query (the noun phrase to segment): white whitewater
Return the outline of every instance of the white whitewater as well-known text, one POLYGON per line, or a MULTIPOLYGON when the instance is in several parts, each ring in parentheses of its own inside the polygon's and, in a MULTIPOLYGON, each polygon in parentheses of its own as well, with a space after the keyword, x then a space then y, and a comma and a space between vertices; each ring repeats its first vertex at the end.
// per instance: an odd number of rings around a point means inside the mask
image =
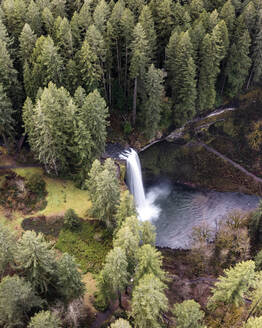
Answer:
POLYGON ((154 204, 155 200, 159 197, 161 193, 166 193, 166 189, 165 191, 155 188, 155 190, 151 190, 146 196, 145 194, 144 187, 142 177, 141 166, 139 157, 136 151, 132 148, 120 155, 120 158, 125 159, 127 163, 127 182, 129 189, 133 196, 138 214, 139 219, 143 221, 146 220, 152 220, 158 218, 161 211, 159 207, 154 204))

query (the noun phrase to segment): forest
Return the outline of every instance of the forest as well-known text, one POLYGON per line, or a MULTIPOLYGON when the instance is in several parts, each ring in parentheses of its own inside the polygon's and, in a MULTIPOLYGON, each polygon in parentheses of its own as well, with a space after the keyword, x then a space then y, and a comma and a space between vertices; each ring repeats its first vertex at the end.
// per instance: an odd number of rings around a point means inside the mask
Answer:
MULTIPOLYGON (((262 201, 258 202, 258 207, 247 212, 235 211, 229 213, 214 227, 204 223, 194 226, 190 236, 190 247, 181 250, 157 247, 157 230, 153 222, 141 219, 136 203, 126 185, 127 167, 124 161, 104 155, 108 143, 137 148, 152 143, 173 131, 185 131, 184 144, 203 141, 213 145, 222 130, 224 139, 219 145, 237 139, 240 155, 230 148, 227 154, 257 176, 262 178, 260 157, 262 148, 261 90, 262 74, 262 0, 0 0, 0 327, 55 328, 64 327, 103 328, 169 328, 262 328, 262 201), (232 124, 225 116, 209 129, 209 115, 214 110, 241 104, 232 124), (198 129, 197 122, 206 118, 208 128, 198 129)), ((221 178, 230 176, 231 185, 221 191, 247 192, 262 197, 261 185, 228 169, 221 174, 219 168, 227 166, 174 149, 183 161, 175 182, 195 183, 210 189, 217 187, 212 170, 221 178), (194 163, 201 174, 189 177, 189 161, 194 163), (201 177, 203 167, 210 180, 201 177)), ((175 157, 166 145, 165 155, 160 165, 173 167, 175 157)), ((143 158, 153 172, 153 154, 143 158)))

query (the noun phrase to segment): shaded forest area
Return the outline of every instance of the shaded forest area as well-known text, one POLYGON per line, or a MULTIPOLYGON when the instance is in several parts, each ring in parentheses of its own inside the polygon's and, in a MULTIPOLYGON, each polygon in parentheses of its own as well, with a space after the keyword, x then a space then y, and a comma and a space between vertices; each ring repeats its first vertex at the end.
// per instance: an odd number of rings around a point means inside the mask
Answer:
POLYGON ((110 113, 111 120, 121 121, 122 134, 128 135, 133 131, 143 131, 145 138, 154 137, 158 131, 172 126, 178 127, 193 117, 222 104, 224 99, 230 99, 262 80, 262 6, 260 0, 223 0, 215 1, 203 0, 181 1, 165 0, 161 1, 131 0, 112 1, 98 0, 75 1, 55 0, 5 0, 1 2, 0 17, 0 83, 0 100, 3 111, 0 133, 6 144, 13 136, 20 137, 24 129, 29 137, 29 143, 36 157, 49 170, 58 173, 89 165, 104 149, 107 121, 110 113), (53 140, 54 145, 46 144, 46 139, 53 140), (95 129, 93 122, 98 122, 95 129))

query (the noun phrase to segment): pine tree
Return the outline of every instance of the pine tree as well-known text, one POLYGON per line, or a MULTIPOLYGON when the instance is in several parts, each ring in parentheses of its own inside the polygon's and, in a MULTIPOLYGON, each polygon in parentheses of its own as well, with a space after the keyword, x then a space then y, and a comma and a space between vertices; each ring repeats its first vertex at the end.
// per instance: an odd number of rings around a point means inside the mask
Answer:
POLYGON ((165 281, 166 277, 164 270, 160 267, 162 267, 162 256, 160 252, 155 249, 155 248, 148 244, 147 245, 143 245, 139 250, 137 256, 138 260, 138 264, 135 271, 135 282, 138 283, 143 276, 146 275, 151 274, 153 275, 163 282, 165 281))
POLYGON ((243 87, 248 75, 251 64, 251 60, 249 57, 249 51, 251 40, 247 29, 241 36, 237 37, 235 42, 233 43, 229 52, 229 57, 227 60, 227 65, 225 70, 225 74, 227 79, 226 94, 232 98, 240 92, 243 87))
POLYGON ((108 159, 105 164, 103 170, 95 177, 93 177, 93 182, 91 179, 91 187, 95 186, 95 193, 90 195, 92 203, 92 207, 89 213, 96 218, 101 220, 105 222, 108 227, 112 228, 115 224, 115 220, 114 216, 116 211, 116 206, 118 205, 120 194, 120 189, 118 180, 116 174, 116 169, 113 173, 108 167, 113 165, 112 160, 108 159))
MULTIPOLYGON (((83 148, 83 154, 86 158, 81 159, 83 164, 88 164, 89 168, 94 159, 101 155, 105 148, 107 133, 106 129, 108 124, 108 109, 105 101, 101 96, 97 90, 92 91, 94 92, 89 93, 85 99, 83 106, 79 108, 78 116, 80 121, 84 126, 85 130, 89 132, 91 140, 90 139, 89 145, 86 145, 86 149, 90 148, 90 154, 85 154, 84 147, 83 148)), ((76 129, 76 135, 79 133, 76 129)))
POLYGON ((36 36, 29 25, 26 23, 24 26, 19 38, 20 56, 23 63, 29 60, 32 54, 33 50, 34 49, 37 37, 36 36))
POLYGON ((157 47, 156 41, 157 43, 157 36, 155 30, 155 26, 151 11, 148 5, 145 5, 142 9, 141 13, 139 17, 138 21, 141 25, 146 35, 146 39, 148 40, 149 45, 149 49, 152 59, 155 59, 157 47))
POLYGON ((52 328, 61 328, 62 326, 62 324, 61 320, 56 314, 49 311, 43 311, 39 312, 32 317, 28 326, 28 328, 47 328, 45 327, 52 328))
POLYGON ((192 0, 190 3, 190 8, 189 6, 190 14, 193 20, 197 19, 203 11, 204 9, 204 4, 202 0, 192 0))
POLYGON ((41 35, 42 31, 42 19, 40 9, 37 3, 33 0, 31 0, 29 5, 27 9, 26 16, 26 23, 31 27, 35 34, 40 35, 41 35))
POLYGON ((121 292, 125 289, 128 284, 129 276, 127 269, 128 264, 126 256, 124 251, 120 247, 116 247, 110 251, 107 255, 105 260, 105 264, 100 274, 99 281, 99 285, 102 292, 105 296, 109 298, 117 294, 118 295, 120 307, 121 307, 121 292))
POLYGON ((255 281, 256 275, 254 270, 255 268, 255 264, 253 261, 239 262, 235 267, 228 269, 224 270, 225 276, 220 276, 219 281, 215 283, 215 286, 212 290, 213 294, 208 303, 208 309, 215 309, 222 304, 238 306, 244 302, 243 298, 247 293, 251 287, 255 285, 255 281))
POLYGON ((116 215, 115 216, 116 220, 117 230, 122 226, 122 224, 126 218, 136 214, 136 210, 135 208, 133 196, 130 194, 128 190, 125 191, 120 194, 120 202, 118 206, 117 207, 116 215))
POLYGON ((202 323, 205 313, 199 309, 201 308, 199 304, 193 300, 188 300, 176 305, 175 303, 173 311, 176 319, 176 327, 179 328, 187 328, 191 327, 198 328, 205 328, 205 327, 202 323))
POLYGON ((8 146, 8 138, 13 139, 13 138, 15 134, 15 125, 14 114, 15 112, 12 106, 12 104, 9 98, 4 90, 3 86, 0 82, 0 135, 3 139, 6 146, 8 146))
POLYGON ((37 296, 36 296, 35 292, 30 283, 21 278, 16 275, 12 276, 13 277, 8 276, 4 277, 0 284, 0 324, 4 327, 15 327, 19 326, 24 327, 25 325, 25 321, 30 311, 33 308, 41 307, 42 303, 41 299, 37 296))
POLYGON ((157 328, 161 327, 160 322, 162 317, 161 314, 162 311, 167 311, 168 307, 168 302, 164 292, 165 286, 158 278, 151 274, 142 276, 144 277, 139 280, 138 284, 133 290, 132 303, 131 305, 132 309, 131 314, 134 319, 134 328, 157 328))
POLYGON ((120 318, 110 325, 110 328, 131 328, 131 327, 128 321, 121 318, 120 318))
POLYGON ((26 231, 21 238, 17 243, 17 250, 15 256, 16 263, 17 263, 19 268, 23 270, 25 275, 35 289, 40 291, 42 293, 47 293, 50 282, 54 276, 56 271, 56 266, 55 253, 52 249, 51 243, 45 241, 42 234, 36 235, 35 231, 26 231))
MULTIPOLYGON (((74 160, 78 157, 79 150, 77 146, 74 142, 73 136, 76 131, 74 128, 74 122, 77 118, 76 113, 77 109, 68 92, 63 87, 57 88, 54 84, 50 82, 47 88, 44 89, 40 97, 32 107, 32 103, 28 99, 26 102, 23 109, 23 117, 26 133, 28 133, 30 146, 38 160, 45 165, 45 167, 48 172, 52 171, 56 174, 68 171, 70 159, 74 164, 74 160)), ((87 129, 84 125, 82 128, 87 129)))
POLYGON ((159 123, 160 123, 163 100, 165 96, 164 83, 164 77, 163 73, 160 69, 156 69, 153 64, 149 68, 146 74, 145 79, 145 83, 146 99, 143 105, 143 113, 142 115, 144 119, 144 127, 145 135, 149 138, 154 137, 159 127, 159 123))
POLYGON ((139 244, 140 240, 139 235, 134 234, 130 228, 126 225, 124 225, 124 226, 120 228, 118 232, 117 232, 113 243, 114 247, 120 247, 125 253, 128 263, 128 272, 132 275, 134 272, 135 267, 137 263, 137 253, 139 248, 139 244))
POLYGON ((94 23, 97 28, 103 36, 105 35, 106 23, 109 18, 110 14, 110 9, 106 1, 104 0, 99 0, 99 1, 95 9, 93 16, 94 23))
POLYGON ((200 57, 201 59, 198 86, 198 110, 201 112, 205 110, 212 109, 215 103, 216 93, 216 87, 215 89, 217 74, 216 75, 217 68, 215 65, 216 47, 215 49, 214 44, 212 38, 210 34, 206 34, 203 40, 200 50, 200 57))
POLYGON ((56 22, 55 25, 55 37, 59 51, 61 56, 67 59, 72 57, 73 53, 73 38, 72 36, 70 23, 66 17, 64 17, 61 21, 59 25, 56 27, 56 22))
POLYGON ((5 16, 5 20, 7 29, 10 35, 14 37, 14 41, 17 46, 17 41, 19 36, 26 21, 27 3, 23 0, 14 0, 12 1, 8 0, 4 0, 2 3, 2 8, 4 12, 5 16))
POLYGON ((67 303, 77 298, 82 297, 85 291, 85 286, 82 280, 82 274, 78 271, 78 267, 76 263, 74 258, 66 253, 65 252, 59 260, 57 271, 57 279, 58 279, 57 283, 58 289, 57 287, 58 292, 61 296, 62 300, 67 303))
POLYGON ((7 48, 7 44, 2 40, 0 40, 0 81, 4 88, 4 90, 14 105, 18 105, 18 101, 20 90, 20 89, 17 78, 17 72, 15 68, 14 69, 13 61, 11 58, 7 48))
POLYGON ((150 244, 148 245, 155 246, 156 238, 156 229, 154 225, 149 221, 143 221, 141 224, 141 241, 143 245, 150 244))
POLYGON ((258 21, 256 34, 254 42, 254 49, 252 54, 253 66, 252 70, 252 74, 250 78, 251 81, 251 79, 256 83, 260 82, 262 77, 262 8, 259 12, 258 17, 258 21))
POLYGON ((52 13, 48 7, 45 7, 42 12, 42 15, 43 27, 47 34, 52 35, 54 34, 54 25, 55 19, 52 13))
POLYGON ((31 73, 28 77, 28 81, 26 78, 24 81, 26 90, 28 95, 33 99, 36 95, 39 87, 43 87, 47 86, 50 81, 54 82, 57 86, 61 85, 62 81, 62 71, 63 65, 61 56, 58 54, 58 50, 50 36, 46 37, 42 36, 36 40, 36 44, 31 57, 31 73))
POLYGON ((132 52, 131 59, 130 72, 130 76, 134 81, 134 87, 133 104, 132 121, 134 126, 136 119, 137 96, 137 89, 138 79, 140 76, 140 79, 144 77, 146 70, 150 60, 150 52, 149 43, 146 37, 145 31, 143 29, 141 24, 137 23, 134 30, 134 36, 133 41, 131 46, 132 52))
POLYGON ((96 54, 92 49, 88 43, 85 39, 80 50, 78 53, 78 59, 79 81, 81 81, 81 85, 87 92, 88 93, 93 91, 99 87, 102 75, 102 71, 101 67, 99 63, 99 60, 96 54))
POLYGON ((175 122, 179 124, 183 124, 194 116, 195 112, 196 90, 196 67, 193 58, 193 48, 188 31, 184 33, 181 33, 174 58, 173 72, 171 73, 173 77, 171 84, 172 91, 172 95, 174 99, 175 105, 175 109, 174 118, 175 122))
POLYGON ((235 8, 232 4, 231 0, 227 0, 223 6, 221 10, 220 15, 221 19, 225 21, 228 30, 229 38, 230 40, 233 32, 236 16, 235 12, 235 8))
POLYGON ((14 264, 14 256, 16 249, 16 242, 14 234, 11 231, 1 224, 0 225, 0 277, 2 277, 5 273, 7 269, 10 265, 14 264))

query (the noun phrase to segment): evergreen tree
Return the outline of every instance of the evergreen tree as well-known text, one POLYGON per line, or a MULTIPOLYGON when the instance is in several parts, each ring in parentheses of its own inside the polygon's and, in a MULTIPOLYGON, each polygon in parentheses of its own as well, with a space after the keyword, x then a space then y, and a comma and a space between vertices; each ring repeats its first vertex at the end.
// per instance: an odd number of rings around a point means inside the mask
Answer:
POLYGON ((156 229, 154 225, 149 221, 143 221, 141 224, 141 240, 143 245, 149 244, 150 245, 155 246, 156 238, 156 229))
POLYGON ((27 22, 24 26, 19 38, 20 56, 23 63, 26 61, 29 61, 30 58, 34 49, 37 37, 31 29, 30 25, 28 25, 27 22))
POLYGON ((157 41, 157 36, 155 30, 155 26, 151 11, 148 5, 145 5, 142 10, 140 15, 138 21, 141 25, 146 35, 146 39, 148 40, 149 49, 152 59, 154 59, 156 55, 156 51, 157 47, 156 43, 157 41))
POLYGON ((125 191, 120 194, 120 202, 117 207, 116 216, 115 214, 117 229, 119 229, 122 225, 122 224, 126 218, 136 214, 136 210, 135 208, 133 196, 130 194, 128 190, 125 191))
POLYGON ((2 3, 2 8, 4 12, 5 16, 5 21, 7 29, 10 35, 14 37, 14 41, 17 46, 17 41, 19 36, 26 21, 27 5, 26 1, 22 0, 14 0, 12 1, 8 0, 4 0, 2 3))
POLYGON ((221 10, 220 15, 221 19, 225 21, 228 30, 229 38, 230 40, 233 32, 236 16, 235 12, 235 8, 233 5, 231 0, 227 0, 223 6, 221 10))
POLYGON ((153 64, 149 68, 148 72, 146 73, 145 80, 146 99, 144 103, 143 109, 144 127, 145 135, 149 138, 154 137, 159 127, 160 120, 161 116, 161 112, 163 104, 163 100, 165 95, 164 84, 164 78, 163 73, 160 69, 156 69, 153 64))
MULTIPOLYGON (((68 170, 69 160, 73 161, 76 157, 76 153, 79 156, 77 147, 73 143, 74 126, 72 122, 76 119, 76 108, 68 92, 63 88, 57 88, 54 84, 50 82, 47 88, 44 89, 40 97, 32 109, 32 104, 28 99, 26 102, 23 109, 23 117, 26 133, 28 133, 30 146, 38 160, 45 165, 46 170, 55 172, 57 174, 68 170)), ((83 130, 87 127, 83 126, 83 130)))
POLYGON ((76 298, 83 296, 85 290, 85 286, 82 280, 82 274, 78 271, 78 267, 76 263, 74 258, 66 253, 64 253, 58 263, 57 273, 57 277, 58 281, 57 284, 59 293, 64 301, 67 303, 71 301, 76 298))
MULTIPOLYGON (((83 125, 84 129, 81 130, 85 133, 87 130, 91 138, 87 138, 86 141, 82 139, 83 143, 82 152, 85 157, 81 159, 82 165, 87 165, 90 167, 92 161, 96 158, 101 155, 105 148, 107 133, 106 129, 108 124, 107 117, 108 119, 108 109, 105 101, 101 96, 97 90, 95 90, 88 94, 84 101, 83 106, 79 107, 78 116, 79 120, 83 125), (90 149, 89 154, 85 152, 85 148, 90 149)), ((76 132, 76 137, 80 136, 79 128, 76 132)))
POLYGON ((99 0, 99 1, 95 9, 93 16, 94 23, 95 25, 102 35, 105 35, 106 23, 109 18, 110 14, 110 10, 109 6, 105 0, 99 0))
POLYGON ((171 86, 172 90, 172 95, 174 99, 175 105, 175 109, 174 118, 176 123, 182 124, 189 120, 193 117, 195 113, 196 89, 196 67, 193 58, 193 49, 189 34, 189 32, 181 33, 174 58, 174 63, 173 70, 172 74, 173 78, 171 86))
POLYGON ((41 307, 42 303, 40 299, 35 293, 30 283, 19 277, 15 275, 11 277, 7 276, 3 278, 0 284, 0 324, 4 327, 24 327, 26 319, 29 313, 32 308, 41 307))
MULTIPOLYGON (((250 80, 253 78, 253 81, 256 83, 260 82, 262 77, 262 8, 259 12, 258 17, 257 29, 255 38, 254 43, 254 49, 252 55, 253 64, 252 73, 250 80)), ((249 87, 249 82, 248 85, 249 87)))
MULTIPOLYGON (((66 17, 64 17, 61 21, 57 28, 55 23, 55 40, 56 38, 58 48, 61 56, 67 59, 72 57, 73 53, 73 38, 72 36, 70 23, 66 17)), ((59 17, 57 19, 61 17, 59 15, 59 17)))
POLYGON ((58 54, 58 50, 50 36, 45 37, 43 36, 37 39, 36 44, 31 57, 31 73, 26 80, 24 75, 25 88, 28 96, 32 98, 36 96, 39 87, 43 87, 47 86, 50 81, 54 82, 57 86, 61 85, 62 81, 62 71, 63 67, 62 60, 61 56, 58 54))
POLYGON ((224 270, 225 276, 220 276, 219 281, 215 283, 215 286, 212 290, 213 294, 208 303, 208 307, 210 310, 216 308, 222 304, 230 305, 234 305, 238 306, 244 302, 244 297, 251 287, 255 285, 255 281, 256 275, 254 270, 255 268, 255 264, 253 261, 239 262, 235 267, 228 269, 224 270))
POLYGON ((14 256, 16 249, 16 242, 14 234, 9 231, 6 227, 1 224, 0 225, 0 277, 2 277, 5 273, 7 269, 10 265, 14 264, 14 256))
POLYGON ((138 260, 138 264, 136 268, 135 275, 135 280, 137 284, 144 275, 152 274, 160 280, 164 282, 166 278, 165 271, 161 268, 162 264, 162 256, 160 252, 155 249, 155 248, 148 244, 147 245, 143 245, 139 250, 137 256, 138 260))
POLYGON ((52 13, 48 7, 45 7, 42 12, 42 15, 43 27, 47 34, 52 35, 54 34, 54 25, 55 19, 52 13))
POLYGON ((128 321, 121 318, 117 320, 112 324, 111 323, 110 328, 131 328, 131 327, 128 321))
POLYGON ((41 35, 42 29, 42 19, 40 9, 37 3, 33 0, 31 0, 26 13, 26 19, 25 17, 26 22, 32 29, 37 35, 41 35))
POLYGON ((15 134, 15 128, 14 130, 15 125, 14 114, 15 112, 12 106, 12 104, 9 98, 4 90, 3 86, 0 82, 0 135, 3 139, 6 146, 8 146, 8 138, 14 139, 13 138, 15 134))
MULTIPOLYGON (((116 170, 114 170, 114 173, 109 169, 105 167, 106 163, 103 170, 95 177, 94 176, 94 181, 91 181, 91 186, 96 186, 95 193, 90 196, 92 203, 92 207, 89 213, 96 218, 101 220, 105 222, 108 227, 112 228, 115 224, 115 220, 114 216, 116 211, 116 207, 119 201, 120 193, 120 189, 118 180, 116 174, 116 170)), ((113 161, 109 159, 105 162, 107 162, 107 166, 111 165, 110 162, 113 161)))
POLYGON ((192 327, 197 328, 205 328, 202 322, 205 315, 203 311, 199 310, 201 308, 199 304, 193 300, 187 300, 182 303, 174 305, 173 313, 174 313, 176 320, 176 327, 179 328, 188 328, 192 327))
POLYGON ((99 60, 96 54, 92 49, 86 39, 84 41, 80 50, 77 56, 78 60, 79 80, 80 81, 82 86, 87 92, 88 93, 93 91, 99 87, 102 75, 102 71, 101 67, 99 63, 99 60))
POLYGON ((143 276, 143 278, 139 280, 138 285, 134 287, 131 306, 132 308, 131 314, 134 319, 134 328, 156 328, 161 327, 160 321, 161 321, 161 311, 167 311, 168 307, 168 302, 164 292, 165 286, 159 279, 152 274, 148 274, 143 276))
POLYGON ((129 276, 127 269, 128 264, 126 256, 124 251, 120 247, 116 247, 110 251, 107 255, 105 260, 105 264, 100 274, 99 281, 99 285, 101 290, 105 295, 106 297, 110 297, 117 294, 119 299, 119 305, 121 306, 121 292, 125 289, 128 284, 129 276))
POLYGON ((190 8, 189 6, 190 14, 193 20, 197 19, 204 10, 204 4, 202 0, 192 0, 190 3, 190 8))
POLYGON ((133 106, 132 121, 134 126, 136 120, 137 97, 137 89, 138 79, 140 76, 140 79, 144 77, 146 70, 150 60, 150 52, 149 43, 146 37, 145 31, 140 23, 137 23, 134 30, 134 36, 133 41, 131 46, 132 52, 131 58, 130 75, 131 78, 134 79, 134 85, 133 106))
POLYGON ((217 72, 215 64, 216 49, 213 42, 212 38, 210 34, 206 34, 203 40, 200 50, 200 56, 201 60, 199 76, 198 87, 198 110, 201 112, 205 110, 212 109, 215 103, 216 93, 216 80, 217 76, 216 72, 217 72))
POLYGON ((19 268, 22 269, 25 275, 35 289, 40 291, 42 293, 47 293, 50 282, 54 276, 56 272, 56 266, 55 253, 50 242, 46 242, 42 234, 36 235, 35 231, 26 231, 17 243, 17 250, 15 256, 16 263, 17 263, 19 268))
POLYGON ((226 68, 225 73, 227 79, 226 92, 230 97, 236 96, 241 90, 248 76, 249 71, 251 64, 251 60, 249 57, 249 51, 251 40, 247 29, 241 36, 237 37, 235 42, 233 43, 229 52, 229 57, 227 60, 227 64, 226 68))
POLYGON ((92 164, 92 166, 88 174, 88 178, 85 183, 86 188, 89 190, 90 194, 91 195, 95 195, 97 187, 97 176, 102 172, 103 168, 99 160, 96 159, 92 164))
POLYGON ((56 314, 49 311, 42 311, 40 312, 39 312, 32 317, 28 326, 28 328, 60 328, 62 327, 62 323, 60 319, 56 314))
POLYGON ((17 72, 15 68, 14 69, 13 61, 11 58, 7 48, 7 44, 2 40, 0 38, 0 80, 5 92, 12 102, 14 104, 18 105, 17 101, 18 101, 20 89, 17 78, 17 72))
POLYGON ((122 226, 117 233, 113 243, 114 247, 120 247, 125 253, 128 263, 128 273, 133 274, 135 266, 136 266, 137 262, 137 254, 139 247, 139 241, 140 243, 139 235, 134 234, 130 228, 126 225, 122 226))

